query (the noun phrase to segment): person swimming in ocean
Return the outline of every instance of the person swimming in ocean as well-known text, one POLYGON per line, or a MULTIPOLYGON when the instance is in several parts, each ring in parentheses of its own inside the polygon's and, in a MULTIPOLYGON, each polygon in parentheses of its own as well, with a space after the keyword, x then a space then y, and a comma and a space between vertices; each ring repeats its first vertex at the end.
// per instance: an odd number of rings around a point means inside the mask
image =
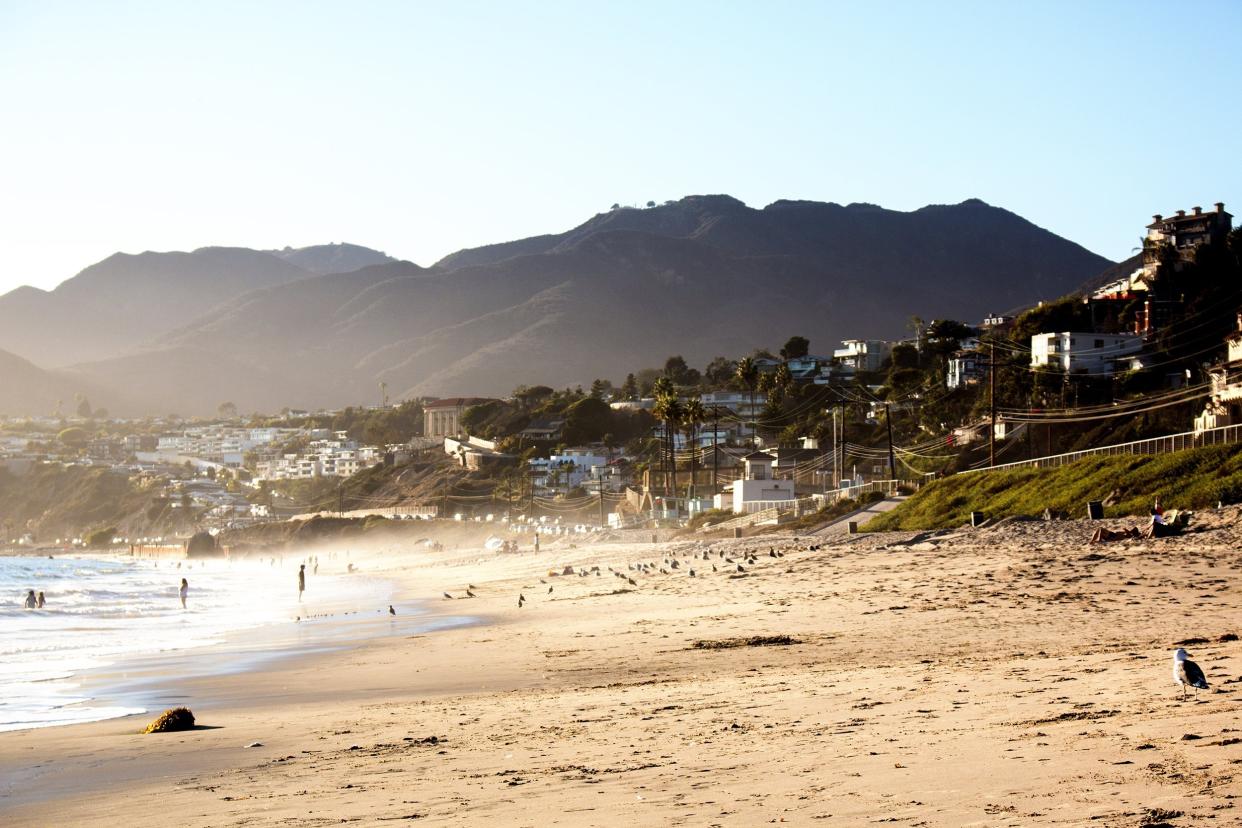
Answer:
POLYGON ((45 596, 43 591, 39 591, 37 595, 37 608, 42 610, 45 606, 45 596))
POLYGON ((182 578, 179 590, 179 595, 181 604, 184 610, 186 607, 186 603, 188 591, 188 582, 186 578, 182 578))
POLYGON ((37 608, 37 600, 34 589, 29 590, 23 605, 25 609, 33 609, 37 608))

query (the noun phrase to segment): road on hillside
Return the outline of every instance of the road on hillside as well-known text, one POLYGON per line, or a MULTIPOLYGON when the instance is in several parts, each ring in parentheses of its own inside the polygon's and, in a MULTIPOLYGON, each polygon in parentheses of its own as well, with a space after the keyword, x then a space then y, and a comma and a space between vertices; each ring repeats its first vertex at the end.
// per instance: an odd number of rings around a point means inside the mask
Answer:
POLYGON ((829 523, 807 534, 823 535, 844 534, 848 531, 848 522, 855 521, 861 526, 877 515, 892 510, 907 498, 903 495, 890 497, 871 504, 862 510, 836 519, 829 523))

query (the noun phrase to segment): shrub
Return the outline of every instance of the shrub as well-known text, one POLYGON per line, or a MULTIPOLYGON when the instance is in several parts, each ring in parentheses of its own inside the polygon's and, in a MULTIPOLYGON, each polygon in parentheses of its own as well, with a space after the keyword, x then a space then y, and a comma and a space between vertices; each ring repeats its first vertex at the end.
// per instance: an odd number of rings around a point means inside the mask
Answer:
POLYGON ((96 529, 90 532, 84 537, 84 541, 87 546, 93 548, 105 548, 112 545, 113 538, 117 536, 118 531, 115 526, 109 526, 96 529))

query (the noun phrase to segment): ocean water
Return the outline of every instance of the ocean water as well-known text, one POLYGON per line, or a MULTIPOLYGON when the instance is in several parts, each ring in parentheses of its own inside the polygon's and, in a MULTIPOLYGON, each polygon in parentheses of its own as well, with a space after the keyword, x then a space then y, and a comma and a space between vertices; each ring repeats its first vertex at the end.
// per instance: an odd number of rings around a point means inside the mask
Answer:
POLYGON ((355 574, 314 574, 307 568, 307 592, 299 603, 297 591, 297 561, 158 561, 123 558, 54 557, 0 557, 0 731, 91 721, 145 712, 136 695, 100 692, 100 683, 87 680, 94 674, 121 674, 119 666, 138 659, 159 666, 163 657, 172 666, 185 651, 242 639, 250 650, 321 646, 341 634, 341 622, 353 618, 385 619, 394 593, 388 582, 355 574), (38 611, 22 608, 29 589, 45 592, 46 607, 38 611), (187 609, 181 608, 178 591, 182 576, 189 582, 187 609))

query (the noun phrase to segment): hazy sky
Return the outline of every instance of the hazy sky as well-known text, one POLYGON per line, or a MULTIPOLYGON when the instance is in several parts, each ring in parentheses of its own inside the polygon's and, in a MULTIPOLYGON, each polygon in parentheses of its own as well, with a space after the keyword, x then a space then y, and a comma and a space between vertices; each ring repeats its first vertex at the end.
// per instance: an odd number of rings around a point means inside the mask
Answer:
POLYGON ((641 203, 697 193, 729 193, 756 207, 780 198, 871 202, 903 210, 979 196, 1115 260, 1129 255, 1150 215, 1222 200, 1242 216, 1241 3, 1232 1, 1172 5, 1166 2, 674 3, 258 2, 0 2, 0 291, 25 283, 49 288, 111 252, 184 249, 213 244, 274 247, 347 240, 427 265, 458 248, 569 228, 614 203, 641 203))

